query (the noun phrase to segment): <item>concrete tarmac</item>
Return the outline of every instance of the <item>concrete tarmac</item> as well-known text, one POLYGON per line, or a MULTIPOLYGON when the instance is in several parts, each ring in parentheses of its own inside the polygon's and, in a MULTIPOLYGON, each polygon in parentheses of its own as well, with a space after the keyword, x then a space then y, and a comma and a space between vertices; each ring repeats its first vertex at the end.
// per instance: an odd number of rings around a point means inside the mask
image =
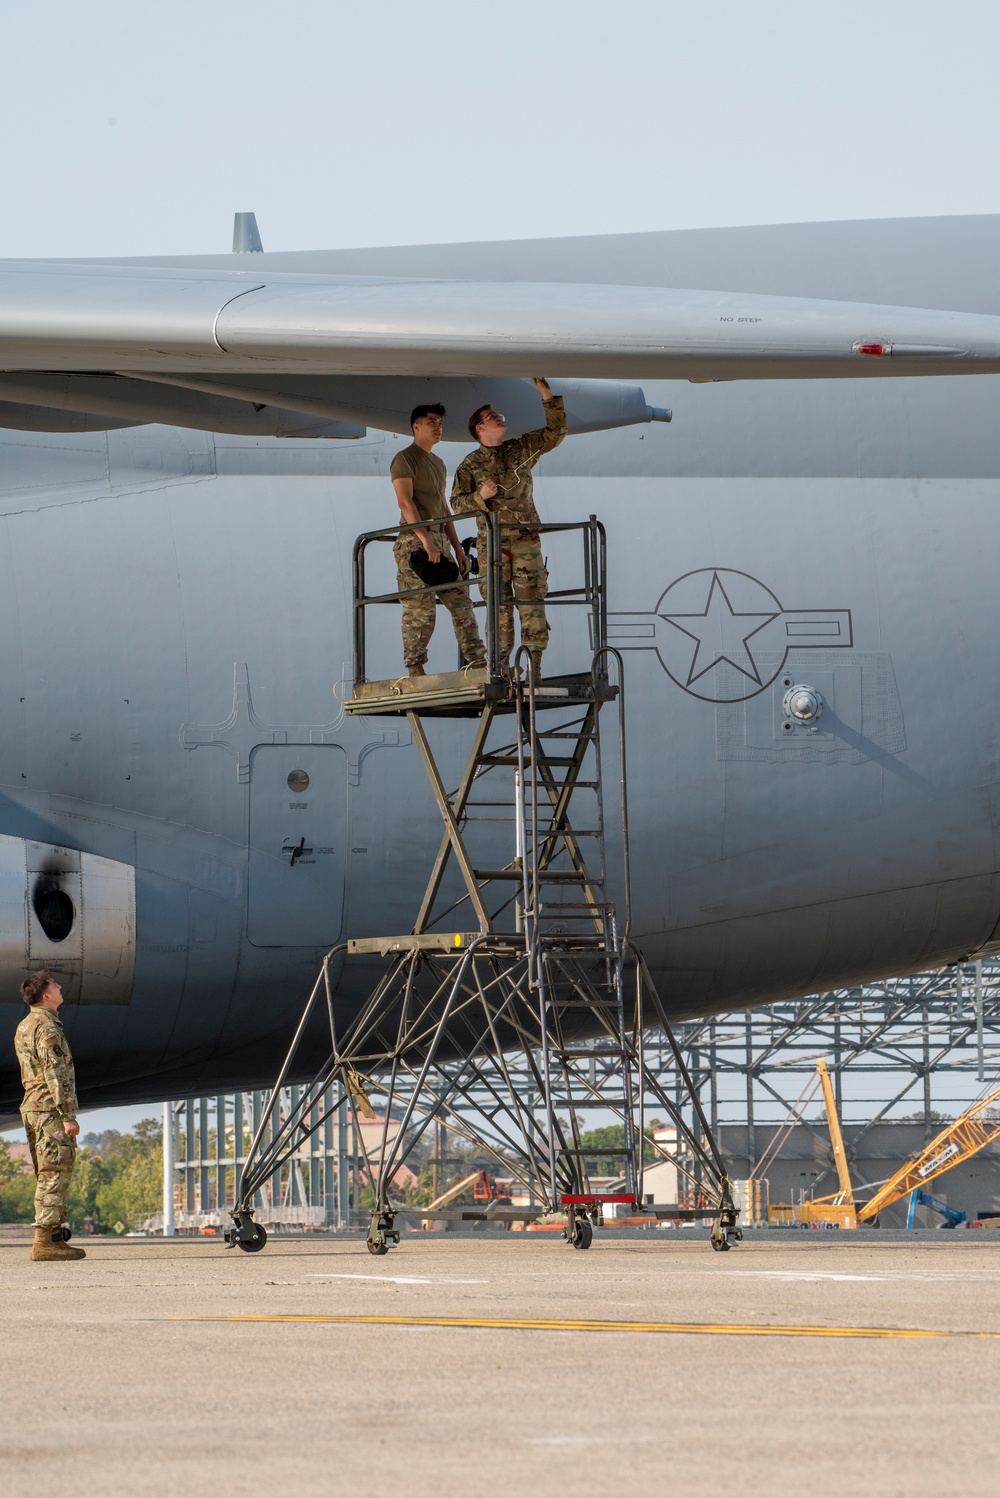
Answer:
POLYGON ((590 1251, 575 1251, 550 1235, 410 1235, 384 1258, 370 1257, 359 1239, 274 1239, 256 1256, 225 1249, 220 1240, 89 1240, 81 1263, 32 1264, 26 1240, 0 1242, 1 1367, 0 1495, 47 1491, 152 1498, 245 1491, 261 1494, 396 1494, 430 1498, 492 1498, 496 1495, 679 1493, 732 1489, 746 1495, 994 1495, 1000 1487, 1000 1231, 921 1234, 758 1233, 727 1254, 712 1253, 702 1232, 599 1233, 590 1251), (935 1336, 857 1335, 870 1332, 937 1332, 935 1336), (500 1320, 528 1326, 433 1324, 500 1320))

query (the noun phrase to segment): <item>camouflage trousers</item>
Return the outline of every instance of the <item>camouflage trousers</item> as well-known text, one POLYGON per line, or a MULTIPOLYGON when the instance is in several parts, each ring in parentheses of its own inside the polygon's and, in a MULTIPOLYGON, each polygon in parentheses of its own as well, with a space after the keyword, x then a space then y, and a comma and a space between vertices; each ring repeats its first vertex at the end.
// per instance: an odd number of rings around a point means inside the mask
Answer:
MULTIPOLYGON (((543 601, 548 591, 548 577, 542 554, 540 540, 535 537, 502 540, 502 580, 500 618, 500 651, 502 661, 509 660, 514 646, 513 608, 509 600, 516 604, 521 628, 521 643, 532 651, 543 652, 549 642, 549 627, 543 601)), ((480 546, 481 567, 485 567, 486 545, 483 535, 480 546)), ((485 598, 485 582, 479 585, 485 598)))
MULTIPOLYGON (((407 590, 422 588, 424 584, 409 565, 409 554, 418 547, 410 533, 396 542, 394 550, 402 611, 402 635, 405 667, 422 666, 427 662, 429 644, 436 623, 436 603, 442 603, 450 612, 456 638, 466 662, 483 661, 485 652, 468 592, 466 588, 449 588, 438 594, 424 593, 414 597, 406 597, 407 590)), ((441 554, 451 557, 450 551, 441 554)))
POLYGON ((26 1133, 36 1180, 34 1203, 36 1227, 58 1226, 66 1221, 69 1189, 76 1158, 76 1141, 65 1134, 61 1118, 54 1112, 22 1111, 21 1115, 26 1133))

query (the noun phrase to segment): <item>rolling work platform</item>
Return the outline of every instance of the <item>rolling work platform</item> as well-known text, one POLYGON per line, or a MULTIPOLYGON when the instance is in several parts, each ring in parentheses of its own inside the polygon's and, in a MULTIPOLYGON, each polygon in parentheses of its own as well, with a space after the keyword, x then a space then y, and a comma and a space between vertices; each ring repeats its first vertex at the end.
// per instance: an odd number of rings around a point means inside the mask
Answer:
MULTIPOLYGON (((546 607, 585 610, 589 667, 580 673, 537 681, 529 651, 520 648, 511 671, 499 657, 500 529, 491 521, 484 578, 486 666, 424 677, 366 680, 366 609, 398 602, 398 594, 366 594, 365 552, 399 530, 362 535, 355 549, 355 687, 347 712, 406 717, 442 821, 442 837, 410 932, 350 939, 326 954, 264 1114, 270 1116, 287 1080, 294 1077, 301 1039, 326 1009, 330 1054, 266 1143, 263 1122, 250 1148, 226 1241, 249 1252, 265 1246, 266 1232, 253 1220, 253 1197, 324 1122, 323 1094, 350 1103, 373 1195, 367 1249, 379 1255, 400 1239, 400 1219, 435 1217, 523 1224, 557 1214, 568 1242, 585 1249, 611 1204, 652 1216, 711 1219, 711 1246, 722 1251, 741 1237, 728 1177, 641 952, 632 939, 625 717, 621 656, 606 644, 606 570, 604 529, 594 518, 541 530, 576 533, 584 545, 581 586, 548 595, 546 607), (432 1210, 406 1204, 394 1180, 438 1124, 497 1163, 526 1204, 432 1210), (671 1121, 707 1207, 654 1206, 643 1199, 643 1167, 675 1153, 651 1141, 645 1123, 653 1108, 671 1121), (375 967, 370 995, 341 1034, 334 1021, 334 971, 343 957, 375 967), (472 719, 464 770, 450 788, 427 729, 433 719, 472 719), (645 1060, 644 1035, 650 1027, 666 1033, 688 1096, 670 1095, 645 1060), (618 804, 613 830, 621 860, 621 908, 610 891, 606 795, 610 778, 618 804), (616 775, 606 775, 600 715, 614 713, 616 775), (690 1103, 699 1128, 689 1129, 681 1112, 690 1103)), ((453 753, 456 724, 443 729, 453 753)))

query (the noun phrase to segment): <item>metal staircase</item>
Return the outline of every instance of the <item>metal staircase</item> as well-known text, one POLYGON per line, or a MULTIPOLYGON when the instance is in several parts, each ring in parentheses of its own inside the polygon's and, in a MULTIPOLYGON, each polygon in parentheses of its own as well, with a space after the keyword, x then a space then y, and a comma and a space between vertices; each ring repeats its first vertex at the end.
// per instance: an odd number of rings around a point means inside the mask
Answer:
POLYGON ((685 1123, 681 1100, 669 1096, 644 1061, 644 1027, 670 1028, 641 954, 631 940, 625 721, 621 656, 606 646, 603 531, 594 518, 584 524, 584 586, 567 592, 590 610, 593 651, 589 672, 538 682, 528 650, 519 651, 510 674, 492 666, 409 682, 363 682, 363 662, 349 711, 406 716, 442 820, 442 838, 410 933, 352 939, 327 954, 273 1093, 293 1075, 299 1042, 324 997, 330 1029, 329 1057, 268 1143, 254 1139, 240 1185, 229 1242, 253 1251, 267 1239, 251 1213, 254 1194, 324 1119, 318 1103, 331 1086, 369 1126, 365 1162, 372 1198, 368 1249, 379 1255, 398 1239, 401 1213, 530 1223, 547 1214, 562 1214, 566 1240, 584 1249, 611 1203, 656 1214, 642 1199, 643 1166, 653 1149, 644 1130, 646 1108, 655 1107, 672 1120, 714 1205, 668 1215, 713 1218, 712 1245, 722 1250, 740 1236, 728 1178, 693 1088, 689 1100, 700 1122, 696 1132, 685 1123), (524 1204, 430 1213, 405 1203, 394 1181, 438 1122, 497 1162, 525 1196, 524 1204), (606 774, 601 738, 601 712, 615 705, 622 919, 609 886, 606 774), (332 964, 342 956, 383 966, 367 1000, 341 1035, 334 1024, 332 964), (430 720, 476 718, 465 766, 456 786, 447 788, 427 729, 430 720))

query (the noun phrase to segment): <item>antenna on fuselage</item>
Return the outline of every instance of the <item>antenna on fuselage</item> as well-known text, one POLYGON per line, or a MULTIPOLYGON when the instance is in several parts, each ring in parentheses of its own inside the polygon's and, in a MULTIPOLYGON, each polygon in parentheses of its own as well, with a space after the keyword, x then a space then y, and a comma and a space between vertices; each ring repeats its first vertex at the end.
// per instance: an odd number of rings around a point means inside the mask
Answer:
POLYGON ((234 216, 234 223, 232 253, 261 253, 263 248, 254 212, 236 212, 234 216))

